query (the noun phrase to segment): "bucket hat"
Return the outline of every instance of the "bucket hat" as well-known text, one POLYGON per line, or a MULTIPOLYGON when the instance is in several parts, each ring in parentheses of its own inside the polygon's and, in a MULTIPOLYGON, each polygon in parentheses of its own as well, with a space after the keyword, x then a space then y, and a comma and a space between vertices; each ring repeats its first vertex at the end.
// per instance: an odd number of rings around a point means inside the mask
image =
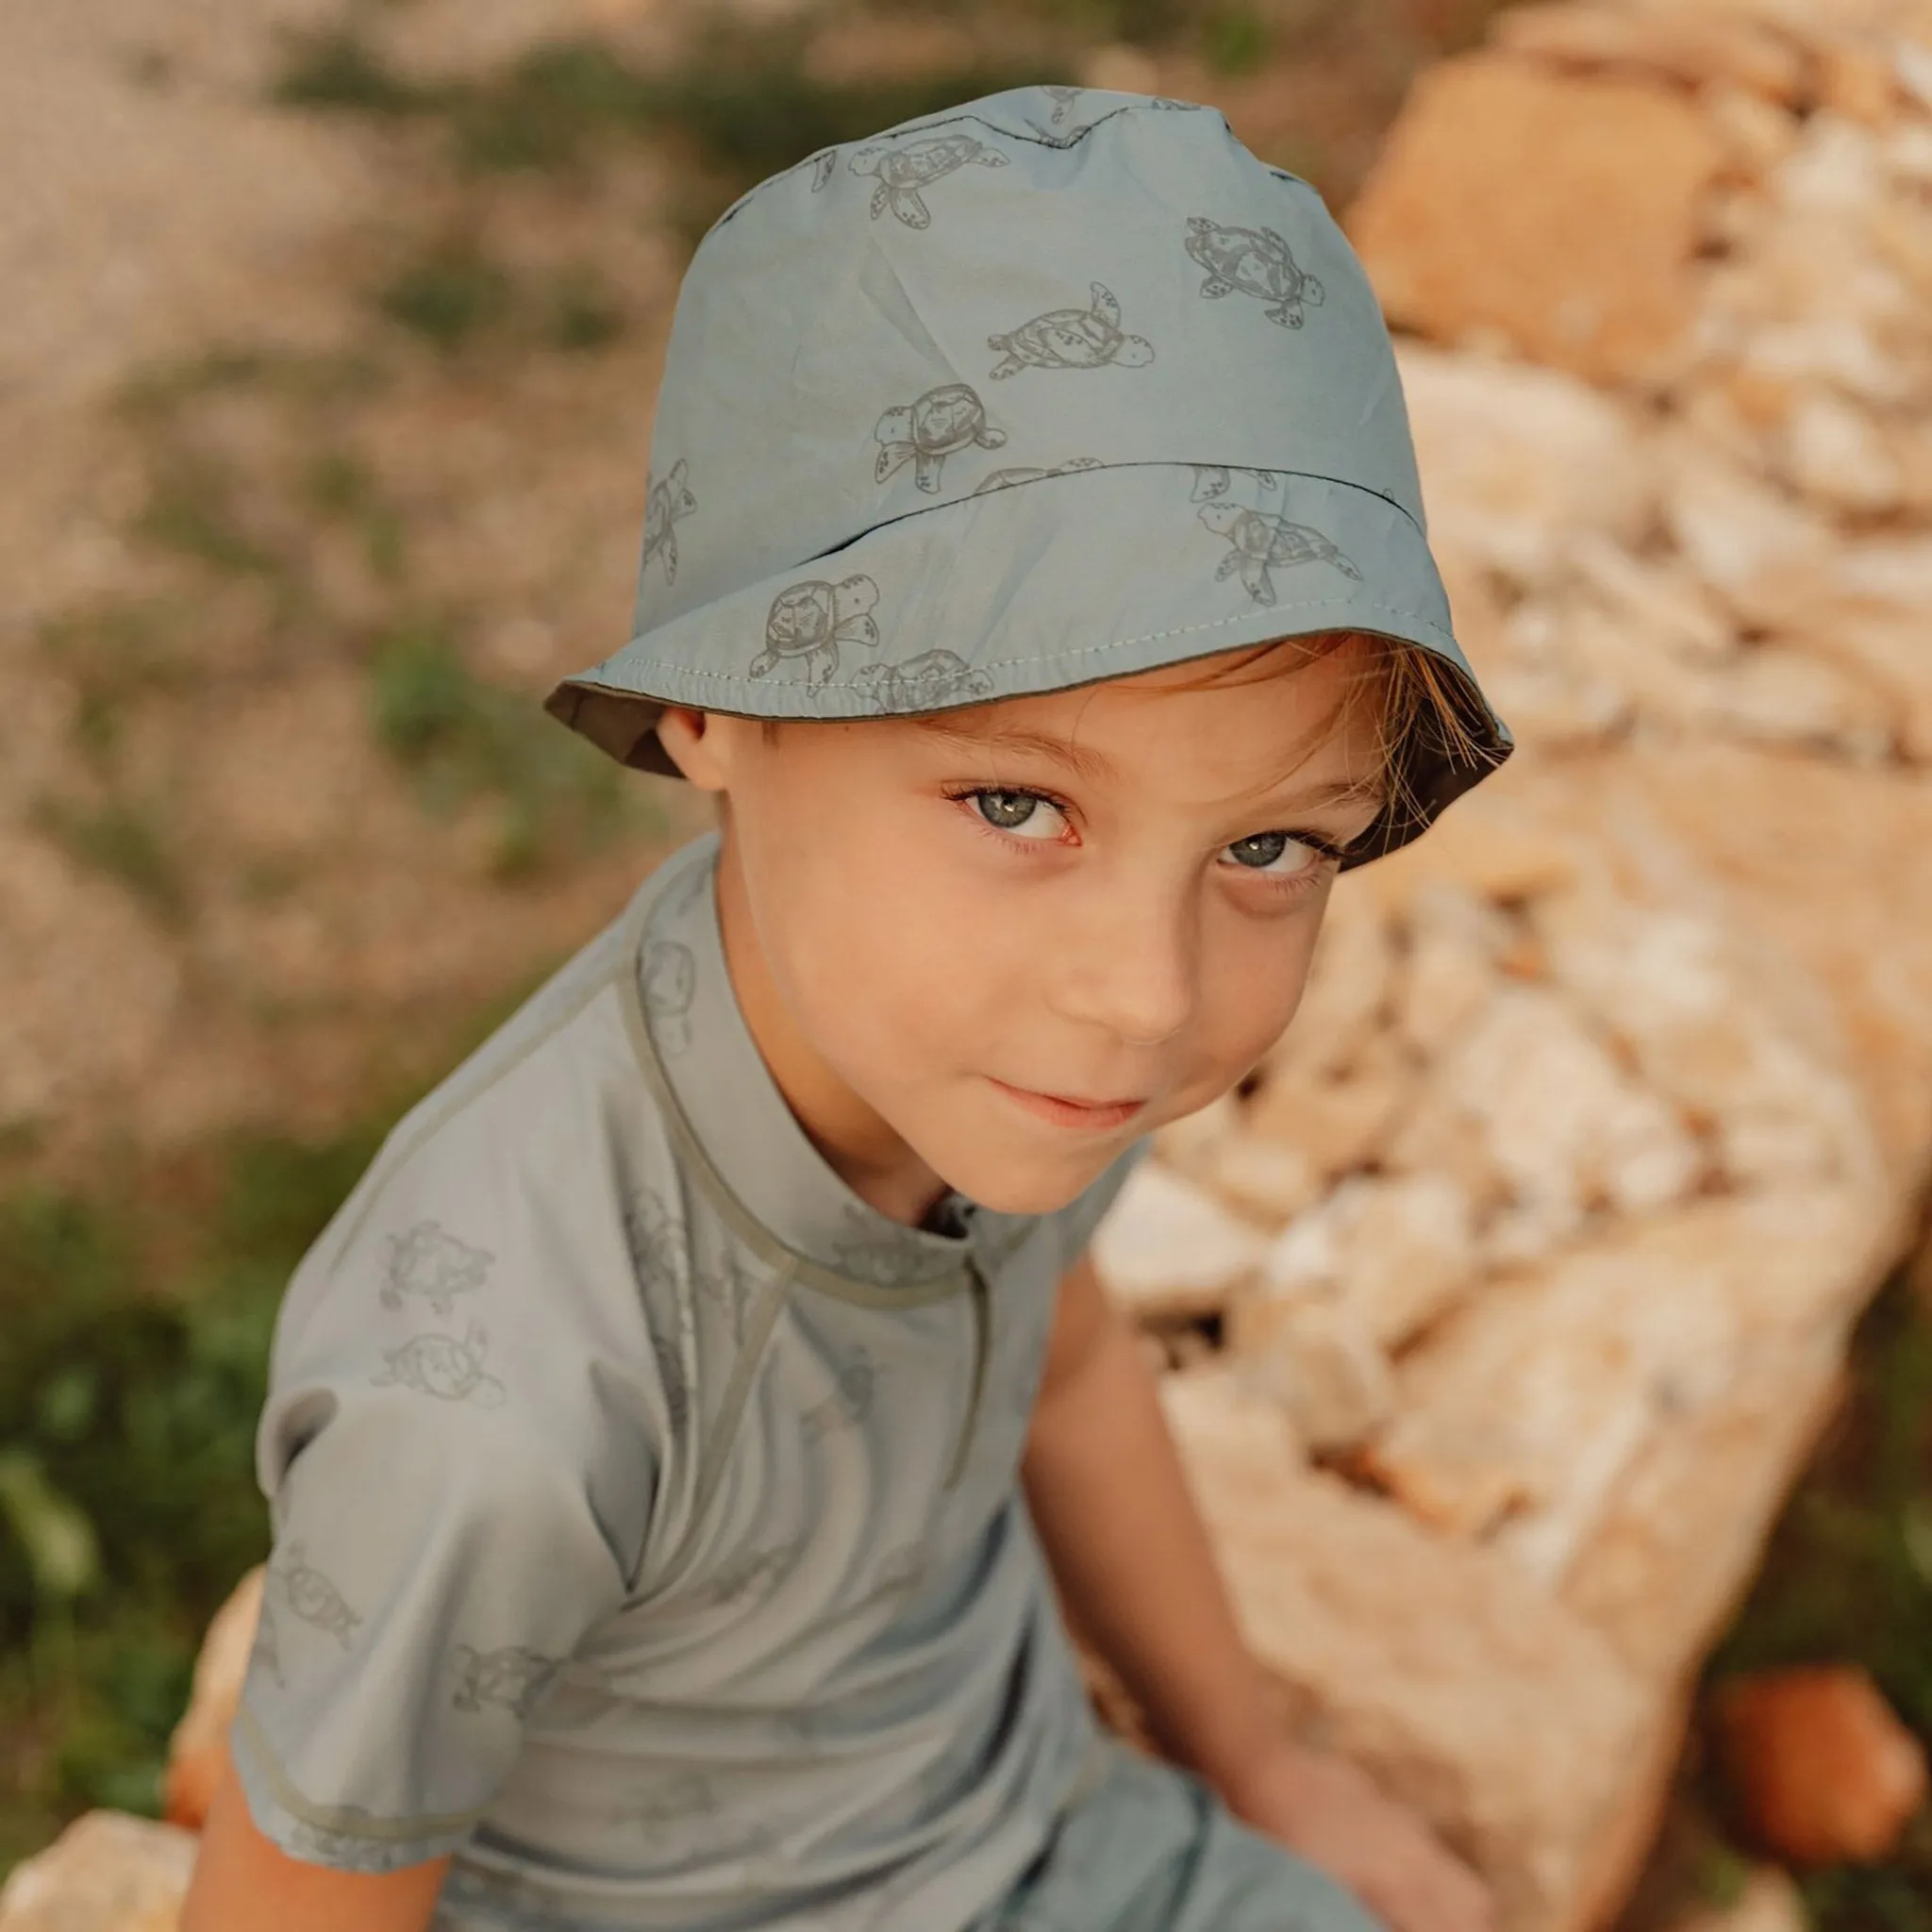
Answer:
POLYGON ((1217 109, 1176 100, 1072 87, 1023 87, 967 103, 819 153, 757 186, 723 214, 697 248, 678 295, 656 418, 632 637, 614 656, 557 684, 544 708, 627 766, 677 776, 654 729, 665 704, 774 720, 844 720, 936 710, 1085 685, 1277 639, 1344 628, 1424 646, 1445 663, 1474 755, 1427 736, 1401 749, 1407 785, 1344 862, 1357 864, 1405 843, 1512 749, 1453 635, 1447 600, 1431 554, 1400 379, 1380 308, 1349 243, 1309 183, 1250 154, 1217 109))

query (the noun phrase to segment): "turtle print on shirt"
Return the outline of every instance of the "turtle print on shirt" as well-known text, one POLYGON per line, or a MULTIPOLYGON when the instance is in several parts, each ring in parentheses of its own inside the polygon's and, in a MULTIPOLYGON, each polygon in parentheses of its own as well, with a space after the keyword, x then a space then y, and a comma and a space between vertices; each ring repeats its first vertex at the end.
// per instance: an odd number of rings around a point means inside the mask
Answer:
POLYGON ((440 1318, 451 1315, 456 1296, 483 1287, 495 1256, 491 1251, 473 1246, 445 1232, 438 1221, 427 1219, 414 1223, 403 1234, 388 1236, 390 1254, 379 1299, 386 1307, 399 1311, 408 1296, 422 1298, 440 1318))
POLYGON ((421 1333, 395 1349, 383 1351, 383 1364, 369 1378, 374 1386, 401 1385, 444 1401, 469 1401, 483 1408, 496 1408, 506 1401, 507 1390, 500 1379, 486 1373, 483 1366, 489 1338, 483 1326, 472 1320, 462 1340, 443 1333, 421 1333))
POLYGON ((286 1602, 295 1616, 336 1638, 345 1651, 350 1647, 350 1638, 362 1620, 333 1583, 322 1572, 307 1562, 305 1541, 298 1540, 291 1542, 279 1566, 272 1565, 270 1573, 280 1582, 286 1602))
POLYGON ((467 1643, 456 1644, 450 1657, 459 1678, 451 1701, 455 1708, 473 1712, 481 1711, 486 1705, 496 1705, 510 1711, 520 1720, 527 1719, 535 1702, 569 1659, 545 1656, 523 1645, 508 1644, 482 1653, 467 1643))
POLYGON ((674 1058, 688 1049, 691 1040, 688 1013, 695 992, 695 968, 691 949, 678 941, 654 941, 644 949, 641 984, 643 1005, 661 1051, 674 1058))

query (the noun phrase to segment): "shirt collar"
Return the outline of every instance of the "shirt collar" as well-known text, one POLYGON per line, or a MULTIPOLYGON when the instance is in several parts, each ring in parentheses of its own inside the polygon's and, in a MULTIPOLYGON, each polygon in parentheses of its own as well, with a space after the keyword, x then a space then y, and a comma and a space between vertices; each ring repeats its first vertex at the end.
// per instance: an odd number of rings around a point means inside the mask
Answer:
POLYGON ((716 898, 716 869, 723 837, 713 830, 664 861, 667 874, 642 934, 637 965, 645 1025, 666 1080, 702 1148, 745 1210, 774 1239, 825 1269, 872 1287, 923 1284, 957 1272, 995 1218, 952 1189, 929 1217, 944 1233, 914 1228, 888 1217, 859 1197, 827 1162, 792 1114, 749 1031, 726 965, 716 898))

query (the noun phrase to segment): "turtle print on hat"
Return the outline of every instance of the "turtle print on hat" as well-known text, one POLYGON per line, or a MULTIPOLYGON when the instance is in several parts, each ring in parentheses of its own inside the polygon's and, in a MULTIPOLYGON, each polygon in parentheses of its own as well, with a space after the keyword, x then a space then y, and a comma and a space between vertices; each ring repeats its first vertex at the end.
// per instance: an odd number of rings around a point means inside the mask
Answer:
POLYGON ((991 167, 1005 167, 1007 158, 973 136, 952 134, 913 142, 903 148, 863 147, 851 157, 850 172, 861 175, 876 175, 878 180, 869 208, 874 220, 889 208, 904 225, 920 230, 929 226, 931 216, 919 191, 969 163, 991 167))
POLYGON ((388 1237, 391 1252, 379 1298, 386 1307, 400 1311, 406 1296, 421 1296, 439 1317, 447 1317, 452 1311, 455 1296, 482 1287, 495 1255, 466 1243, 444 1232, 436 1219, 415 1222, 405 1233, 388 1237))
POLYGON ((336 1637, 346 1651, 351 1634, 362 1621, 359 1613, 353 1610, 335 1585, 322 1573, 306 1562, 304 1541, 298 1540, 290 1543, 277 1574, 290 1609, 300 1619, 336 1637))
POLYGON ((1270 319, 1286 327, 1299 330, 1304 321, 1304 307, 1320 307, 1324 298, 1322 282, 1298 267, 1285 240, 1274 230, 1218 225, 1202 216, 1189 217, 1186 252, 1208 275, 1199 292, 1206 298, 1216 299, 1236 291, 1257 297, 1270 305, 1264 311, 1270 319))
POLYGON ((815 193, 823 190, 829 181, 836 169, 838 156, 836 149, 828 149, 815 158, 812 164, 813 175, 810 191, 815 193))
POLYGON ((533 1704, 566 1662, 566 1658, 547 1657, 523 1645, 511 1644, 482 1653, 466 1643, 457 1643, 451 1657, 460 1677, 451 1701, 455 1708, 479 1712, 487 1703, 504 1707, 520 1719, 528 1718, 533 1704))
POLYGON ((690 948, 676 941, 655 941, 645 948, 641 976, 641 992, 646 1012, 662 1051, 675 1058, 690 1046, 689 1010, 695 991, 694 963, 690 948))
POLYGON ((877 1376, 877 1366, 861 1344, 837 1372, 833 1391, 802 1414, 801 1420, 806 1441, 813 1441, 833 1431, 864 1420, 870 1411, 877 1376))
POLYGON ((369 1378, 375 1386, 402 1385, 446 1401, 474 1401, 478 1407, 494 1408, 503 1405, 507 1393, 504 1384, 482 1369, 488 1341, 487 1330, 472 1320, 462 1340, 441 1333, 419 1334, 396 1349, 383 1351, 383 1365, 369 1378))
POLYGON ((1051 466, 1024 465, 1008 467, 994 471, 974 489, 972 494, 976 495, 1043 477, 1066 475, 1101 467, 1099 459, 1090 457, 1077 457, 1051 466))
POLYGON ((1231 502, 1211 502, 1201 507, 1198 517, 1207 527, 1226 538, 1233 547, 1215 572, 1217 582, 1237 573, 1254 602, 1269 607, 1277 602, 1269 569, 1320 561, 1329 563, 1352 580, 1360 581, 1360 571, 1330 540, 1319 531, 1267 512, 1246 508, 1231 502))
POLYGON ((1112 364, 1126 368, 1143 367, 1155 360, 1155 349, 1144 338, 1122 332, 1120 304, 1105 284, 1091 284, 1091 307, 1085 309, 1068 308, 1047 311, 1029 320, 1009 333, 988 336, 988 345, 1002 352, 1003 360, 989 372, 994 379, 1008 377, 1024 368, 1091 369, 1112 364))
POLYGON ((1273 494, 1282 488, 1284 481, 1281 473, 1266 470, 1233 470, 1228 465, 1191 465, 1196 478, 1190 499, 1196 504, 1226 497, 1231 490, 1233 475, 1240 475, 1254 479, 1261 491, 1273 494))
POLYGON ((936 708, 959 696, 988 696, 993 688, 989 675, 968 666, 954 651, 934 648, 901 664, 873 663, 862 668, 852 680, 852 688, 869 696, 873 708, 880 715, 936 708))
POLYGON ((829 681, 839 669, 839 644, 858 642, 876 647, 880 636, 870 613, 879 598, 877 586, 868 575, 857 575, 833 583, 813 579, 787 588, 774 599, 766 621, 765 648, 748 668, 752 678, 763 678, 786 658, 800 657, 806 660, 808 683, 816 688, 829 681))
POLYGON ((675 522, 697 508, 697 501, 686 484, 687 462, 680 457, 666 477, 652 484, 647 492, 644 544, 641 572, 647 570, 654 557, 662 557, 667 583, 675 583, 678 558, 675 528, 675 522))
POLYGON ((1007 432, 989 426, 983 404, 976 391, 963 382, 948 382, 926 391, 909 405, 890 408, 879 416, 874 437, 881 446, 874 467, 874 480, 882 484, 908 460, 914 461, 916 485, 924 492, 939 491, 944 458, 972 445, 993 450, 1007 442, 1007 432))
POLYGON ((1051 119, 1055 125, 1060 125, 1068 108, 1086 91, 1080 87, 1066 85, 1046 85, 1041 90, 1053 98, 1056 104, 1051 119))

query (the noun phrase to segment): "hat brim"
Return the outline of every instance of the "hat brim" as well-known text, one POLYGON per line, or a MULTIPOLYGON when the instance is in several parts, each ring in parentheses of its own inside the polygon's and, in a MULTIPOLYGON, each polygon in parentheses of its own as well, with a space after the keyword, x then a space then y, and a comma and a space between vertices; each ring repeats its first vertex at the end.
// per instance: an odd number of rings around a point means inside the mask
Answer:
POLYGON ((1343 630, 1376 633, 1429 650, 1449 670, 1467 745, 1428 730, 1404 749, 1401 795, 1349 856, 1352 865, 1397 849, 1509 755, 1511 736, 1485 700, 1452 630, 1446 597, 1422 530, 1399 505, 1364 488, 1299 473, 1162 463, 1084 468, 1016 480, 882 524, 836 552, 702 603, 639 635, 605 662, 558 682, 544 709, 625 765, 676 776, 655 724, 667 704, 761 719, 826 721, 924 713, 1083 686, 1284 638, 1343 630))

